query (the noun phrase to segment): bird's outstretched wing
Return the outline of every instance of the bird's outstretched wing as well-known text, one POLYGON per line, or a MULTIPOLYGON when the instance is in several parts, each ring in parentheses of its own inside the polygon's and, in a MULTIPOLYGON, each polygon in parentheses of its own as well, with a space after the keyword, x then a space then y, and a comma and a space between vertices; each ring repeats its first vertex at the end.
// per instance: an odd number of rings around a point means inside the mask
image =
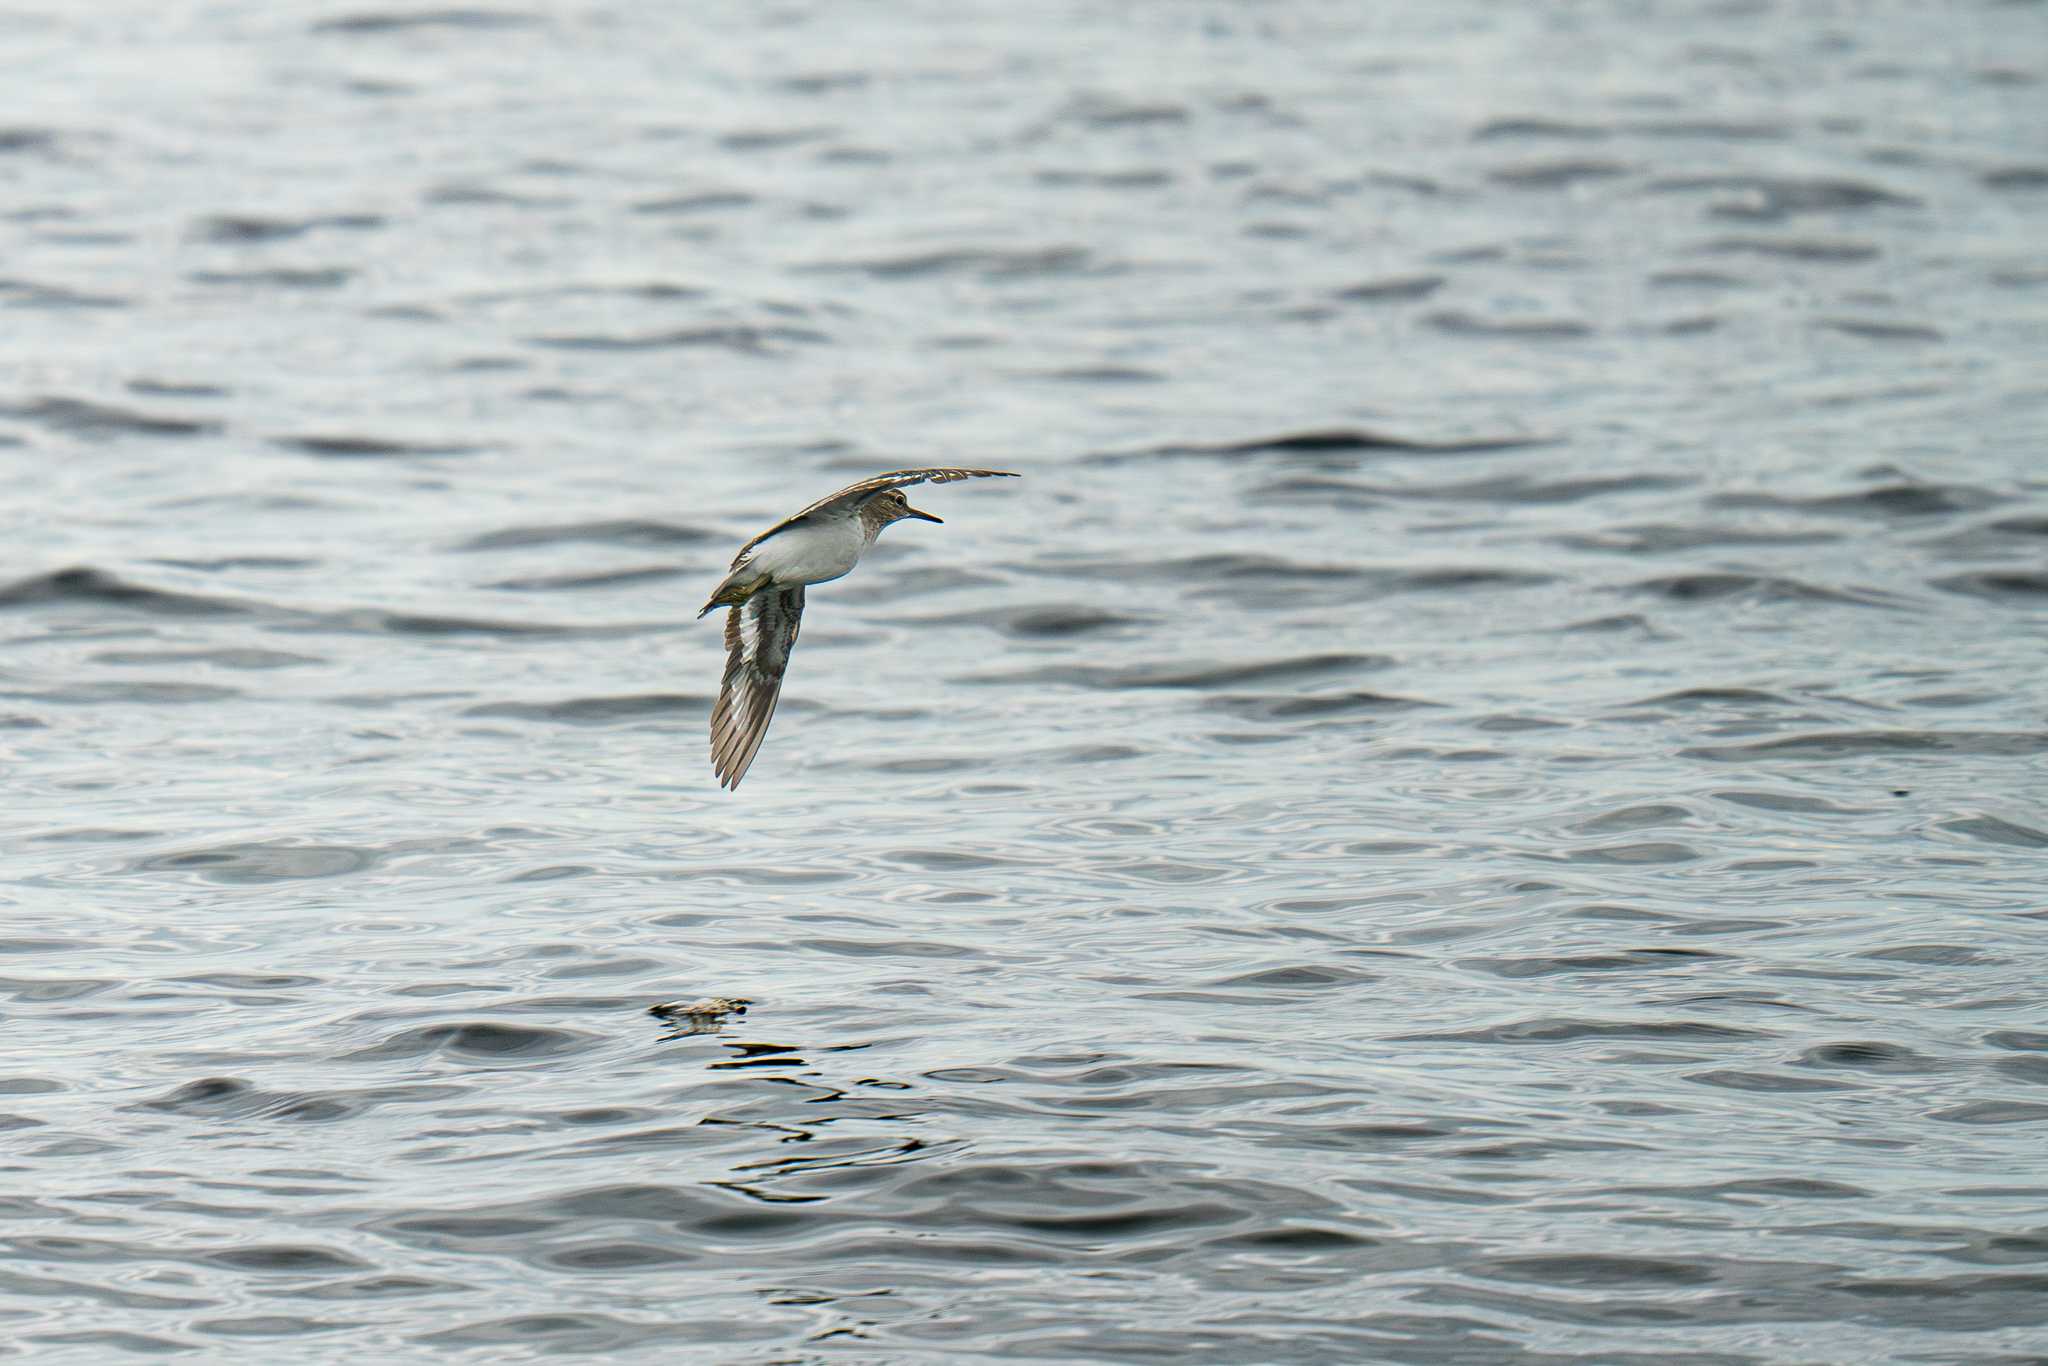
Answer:
POLYGON ((725 630, 728 657, 720 692, 710 722, 711 752, 721 786, 736 789, 754 759, 774 713, 791 651, 797 638, 804 604, 804 587, 800 585, 757 592, 742 605, 729 609, 725 630))
POLYGON ((761 542, 793 525, 817 514, 841 509, 850 510, 885 490, 927 482, 942 483, 978 477, 1021 477, 1013 472, 982 469, 941 467, 895 471, 878 475, 856 482, 813 504, 765 531, 742 547, 735 557, 732 567, 737 568, 750 551, 761 542))

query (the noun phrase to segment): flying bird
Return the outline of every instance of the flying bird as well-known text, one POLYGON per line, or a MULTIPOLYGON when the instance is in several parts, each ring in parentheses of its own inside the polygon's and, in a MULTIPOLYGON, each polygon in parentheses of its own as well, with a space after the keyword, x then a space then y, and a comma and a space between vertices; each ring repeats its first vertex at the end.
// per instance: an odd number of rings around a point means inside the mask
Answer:
POLYGON ((729 608, 725 628, 727 663, 710 725, 712 758, 722 787, 736 789, 753 761, 773 716, 804 608, 806 585, 829 582, 849 573, 887 525, 910 517, 940 524, 941 518, 911 507, 902 488, 919 483, 944 483, 976 477, 1020 477, 1011 472, 985 469, 933 468, 890 472, 859 481, 815 503, 744 544, 698 618, 721 606, 729 608))

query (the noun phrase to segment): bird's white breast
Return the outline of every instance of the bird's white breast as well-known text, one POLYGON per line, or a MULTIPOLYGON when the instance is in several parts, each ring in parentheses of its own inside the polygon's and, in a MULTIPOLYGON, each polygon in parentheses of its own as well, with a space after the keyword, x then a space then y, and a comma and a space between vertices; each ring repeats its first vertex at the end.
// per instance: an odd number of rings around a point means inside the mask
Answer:
POLYGON ((749 560, 750 567, 765 572, 774 582, 782 584, 823 583, 850 573, 871 541, 858 517, 848 516, 830 519, 812 519, 778 532, 758 545, 749 560))

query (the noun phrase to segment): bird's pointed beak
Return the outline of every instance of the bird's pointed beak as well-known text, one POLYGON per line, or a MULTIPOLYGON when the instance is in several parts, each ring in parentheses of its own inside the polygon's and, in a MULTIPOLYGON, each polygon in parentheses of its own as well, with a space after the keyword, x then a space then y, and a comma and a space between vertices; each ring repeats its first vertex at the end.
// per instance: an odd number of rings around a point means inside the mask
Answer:
POLYGON ((904 508, 904 516, 924 520, 936 524, 944 525, 942 519, 926 512, 910 507, 906 504, 904 508))

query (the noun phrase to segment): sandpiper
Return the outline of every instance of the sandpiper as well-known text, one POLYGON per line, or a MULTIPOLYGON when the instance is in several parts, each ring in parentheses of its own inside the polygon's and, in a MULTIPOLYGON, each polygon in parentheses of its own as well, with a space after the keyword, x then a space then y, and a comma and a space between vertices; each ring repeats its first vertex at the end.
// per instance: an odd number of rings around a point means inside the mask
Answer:
POLYGON ((746 543, 698 617, 722 605, 729 608, 725 629, 728 660, 710 725, 712 758, 722 787, 736 789, 756 755, 776 707, 789 656, 798 634, 807 585, 831 581, 849 573, 887 525, 909 517, 939 523, 942 519, 911 507, 901 488, 923 482, 942 483, 977 477, 1020 477, 1011 472, 981 469, 933 468, 889 472, 857 482, 808 507, 746 543))

